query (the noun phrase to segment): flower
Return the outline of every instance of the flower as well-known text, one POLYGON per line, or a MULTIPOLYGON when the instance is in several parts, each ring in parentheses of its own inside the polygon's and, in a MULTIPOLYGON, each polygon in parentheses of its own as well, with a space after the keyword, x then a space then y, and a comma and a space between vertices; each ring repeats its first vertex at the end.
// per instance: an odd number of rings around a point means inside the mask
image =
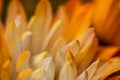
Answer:
POLYGON ((70 6, 73 1, 71 0, 66 4, 60 6, 56 14, 57 15, 53 15, 51 6, 48 0, 41 0, 37 5, 35 13, 30 20, 31 21, 27 21, 25 11, 22 5, 19 0, 12 0, 9 6, 8 13, 6 21, 6 28, 4 32, 0 27, 0 72, 1 80, 97 80, 112 79, 108 76, 120 70, 120 58, 118 57, 112 57, 118 54, 119 52, 119 47, 103 47, 99 46, 98 41, 94 28, 90 28, 90 26, 92 22, 93 8, 93 4, 91 3, 84 4, 80 4, 76 1, 73 5, 75 6, 70 12, 69 8, 70 6), (107 52, 110 52, 110 55, 108 56, 107 52))
POLYGON ((120 44, 120 36, 119 38, 120 34, 120 15, 119 17, 120 11, 120 1, 118 0, 105 0, 107 1, 101 0, 95 0, 96 5, 95 6, 95 15, 93 19, 93 23, 95 27, 97 35, 100 39, 101 41, 105 43, 119 46, 120 44))

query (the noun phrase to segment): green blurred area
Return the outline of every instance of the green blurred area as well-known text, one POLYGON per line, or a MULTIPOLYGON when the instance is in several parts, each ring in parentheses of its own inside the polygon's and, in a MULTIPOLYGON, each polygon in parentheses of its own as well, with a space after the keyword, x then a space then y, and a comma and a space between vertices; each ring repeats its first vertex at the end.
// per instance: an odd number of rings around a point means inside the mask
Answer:
MULTIPOLYGON (((33 15, 37 4, 40 0, 20 0, 24 7, 27 15, 28 19, 33 15)), ((55 12, 59 5, 64 3, 68 0, 50 0, 50 2, 52 6, 53 12, 55 12)), ((3 22, 5 22, 6 14, 7 16, 7 11, 9 3, 11 0, 4 0, 4 5, 3 9, 4 7, 3 12, 2 18, 3 22)), ((89 1, 91 0, 83 0, 83 2, 89 1)))

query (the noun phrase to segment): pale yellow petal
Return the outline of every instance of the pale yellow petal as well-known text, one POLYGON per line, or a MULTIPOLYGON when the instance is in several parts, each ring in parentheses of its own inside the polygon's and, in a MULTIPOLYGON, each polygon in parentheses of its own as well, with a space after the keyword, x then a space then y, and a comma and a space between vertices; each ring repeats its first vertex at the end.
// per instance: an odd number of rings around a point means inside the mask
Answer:
POLYGON ((48 55, 48 54, 45 50, 45 52, 40 53, 32 57, 31 61, 32 61, 30 64, 34 70, 35 69, 40 68, 40 66, 41 66, 48 55))
POLYGON ((90 47, 87 53, 86 51, 86 56, 84 58, 80 63, 79 67, 78 68, 78 73, 80 73, 88 67, 91 63, 91 61, 92 63, 95 58, 94 57, 96 56, 97 52, 96 53, 98 46, 98 42, 96 38, 94 39, 93 40, 91 45, 91 49, 90 47))
POLYGON ((52 27, 48 33, 48 34, 45 39, 45 40, 41 49, 41 51, 43 51, 50 47, 51 47, 51 46, 56 39, 61 35, 62 31, 61 28, 62 30, 62 25, 61 27, 62 22, 63 21, 59 20, 55 22, 52 27))
MULTIPOLYGON (((76 55, 76 57, 75 57, 75 62, 78 67, 82 61, 85 60, 86 56, 88 56, 87 58, 89 57, 89 55, 91 55, 91 57, 90 57, 92 59, 95 54, 96 48, 98 45, 97 45, 97 41, 95 36, 95 33, 93 28, 88 29, 82 36, 79 41, 80 41, 80 43, 81 45, 80 45, 80 48, 81 48, 80 52, 76 55), (92 48, 94 46, 94 48, 92 48), (89 53, 89 51, 91 52, 89 53), (94 49, 95 48, 95 49, 94 49)), ((88 61, 90 60, 88 59, 88 61)))
POLYGON ((63 54, 59 52, 57 52, 55 58, 56 70, 56 74, 55 79, 58 79, 60 71, 65 63, 66 59, 65 61, 65 56, 63 56, 63 54))
POLYGON ((114 58, 112 59, 111 59, 105 63, 100 67, 98 69, 95 75, 92 79, 93 80, 103 80, 113 73, 120 70, 120 63, 119 65, 120 61, 120 58, 114 58))
POLYGON ((38 68, 40 69, 36 69, 31 75, 31 76, 30 80, 49 80, 48 74, 47 76, 46 74, 46 70, 45 72, 44 68, 38 68))
POLYGON ((62 47, 66 45, 66 41, 63 37, 59 36, 61 37, 58 37, 56 41, 55 41, 53 45, 50 49, 50 51, 48 48, 50 55, 51 53, 52 57, 55 57, 58 50, 59 51, 62 49, 60 48, 64 48, 62 47))
POLYGON ((65 57, 66 55, 66 53, 71 52, 74 57, 79 53, 80 49, 80 44, 78 40, 73 40, 75 41, 72 41, 64 46, 61 50, 62 53, 65 57))
POLYGON ((76 80, 91 80, 92 78, 95 74, 98 68, 99 62, 99 60, 97 60, 97 61, 93 63, 83 72, 78 76, 76 80))
POLYGON ((59 80, 75 80, 77 75, 76 68, 76 67, 73 62, 72 59, 72 57, 69 57, 72 55, 68 53, 70 55, 66 57, 68 57, 67 60, 61 70, 59 76, 59 80))
POLYGON ((31 40, 30 42, 32 34, 32 33, 28 31, 26 32, 25 32, 20 36, 17 37, 12 47, 12 55, 11 55, 14 63, 15 65, 21 53, 26 50, 30 50, 30 44, 31 40))
POLYGON ((41 0, 38 4, 35 12, 34 17, 33 16, 29 24, 29 29, 33 32, 32 41, 32 54, 36 54, 39 53, 39 52, 42 47, 43 42, 45 38, 48 33, 49 28, 51 23, 52 17, 52 12, 50 4, 48 0, 41 0))
POLYGON ((52 57, 47 57, 44 61, 42 65, 41 64, 41 68, 44 68, 46 72, 46 76, 47 74, 49 78, 49 80, 54 80, 55 74, 55 64, 52 57))
POLYGON ((17 37, 22 35, 25 31, 27 28, 26 24, 27 25, 26 21, 25 23, 24 20, 23 21, 22 16, 18 15, 17 17, 16 15, 16 19, 14 21, 10 22, 6 29, 5 35, 6 37, 7 42, 9 46, 9 49, 12 50, 11 47, 12 49, 11 45, 12 46, 14 42, 17 37))

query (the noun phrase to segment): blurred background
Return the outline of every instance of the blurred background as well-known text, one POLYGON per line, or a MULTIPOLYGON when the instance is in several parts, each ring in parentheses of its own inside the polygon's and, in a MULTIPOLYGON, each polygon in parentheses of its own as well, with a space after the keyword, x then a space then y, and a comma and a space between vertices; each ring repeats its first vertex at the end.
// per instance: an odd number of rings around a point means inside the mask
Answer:
MULTIPOLYGON (((39 1, 41 0, 20 0, 24 7, 27 14, 28 19, 33 15, 35 8, 38 2, 39 1)), ((53 12, 55 12, 59 5, 62 4, 63 4, 69 0, 48 0, 51 2, 53 10, 53 12)), ((5 21, 5 17, 7 12, 7 10, 10 0, 3 0, 3 3, 1 4, 4 4, 2 16, 3 23, 5 21)), ((83 0, 83 2, 87 2, 92 0, 83 0)))

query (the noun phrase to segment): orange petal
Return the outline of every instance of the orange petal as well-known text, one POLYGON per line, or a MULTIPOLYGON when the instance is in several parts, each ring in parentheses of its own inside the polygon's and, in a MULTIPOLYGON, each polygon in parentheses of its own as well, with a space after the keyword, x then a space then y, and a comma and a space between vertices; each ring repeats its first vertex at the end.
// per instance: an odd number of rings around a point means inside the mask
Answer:
MULTIPOLYGON (((32 74, 32 69, 28 68, 30 69, 27 69, 21 72, 18 76, 16 80, 26 80, 27 77, 30 77, 31 72, 32 74)), ((29 79, 28 78, 28 80, 29 80, 29 79)))
POLYGON ((9 69, 10 71, 11 60, 9 58, 8 61, 7 59, 3 65, 1 73, 1 80, 10 80, 9 69))
POLYGON ((0 19, 2 15, 3 5, 3 1, 5 0, 0 0, 0 19))
POLYGON ((65 5, 65 7, 66 11, 69 16, 70 17, 71 17, 75 8, 75 7, 80 5, 80 1, 78 0, 69 0, 65 5))
POLYGON ((108 60, 112 57, 116 55, 117 55, 117 54, 120 50, 120 48, 119 47, 111 46, 105 46, 107 47, 103 46, 100 46, 99 49, 98 53, 98 57, 97 58, 103 61, 107 61, 108 60))
POLYGON ((106 79, 104 80, 120 80, 120 75, 117 76, 109 77, 106 79))
MULTIPOLYGON (((92 22, 93 8, 92 4, 88 3, 90 4, 87 4, 84 6, 83 7, 81 10, 85 8, 88 8, 84 10, 87 10, 83 12, 82 11, 81 16, 79 14, 79 18, 78 16, 76 20, 75 18, 75 23, 73 23, 78 25, 76 25, 77 27, 74 33, 73 38, 74 39, 79 39, 84 32, 90 27, 92 22)), ((75 13, 75 15, 76 15, 76 14, 75 13)))
POLYGON ((68 42, 75 39, 78 39, 85 30, 88 29, 89 26, 90 28, 92 15, 93 11, 93 7, 92 4, 88 3, 88 4, 83 5, 76 7, 76 9, 72 12, 74 12, 69 21, 68 20, 68 24, 67 22, 65 26, 64 25, 63 37, 65 37, 67 41, 68 42))
POLYGON ((0 30, 0 69, 3 64, 5 60, 6 61, 10 56, 10 55, 7 44, 5 40, 4 35, 1 29, 0 30))

